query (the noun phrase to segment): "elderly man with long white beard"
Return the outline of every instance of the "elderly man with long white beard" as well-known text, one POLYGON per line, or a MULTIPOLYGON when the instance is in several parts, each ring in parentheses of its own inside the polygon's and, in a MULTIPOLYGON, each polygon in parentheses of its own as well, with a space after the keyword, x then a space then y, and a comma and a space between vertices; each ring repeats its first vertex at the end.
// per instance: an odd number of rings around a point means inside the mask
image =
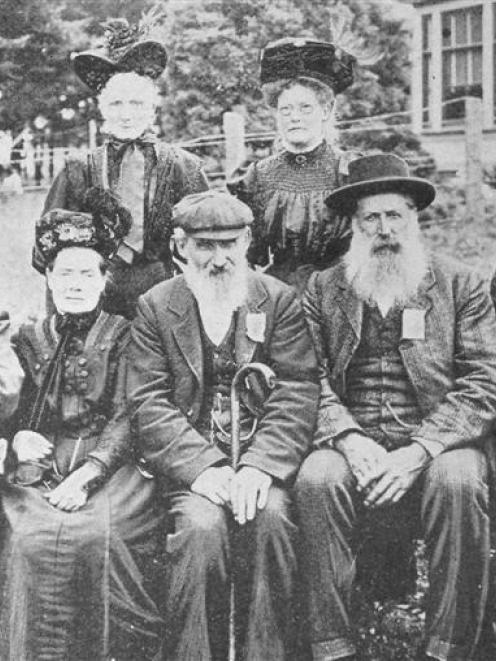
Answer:
POLYGON ((319 390, 316 358, 300 306, 292 289, 275 279, 249 270, 246 258, 253 218, 250 208, 226 193, 212 191, 186 196, 174 209, 176 243, 187 264, 182 275, 156 286, 140 298, 130 346, 128 398, 147 468, 161 481, 170 519, 166 545, 167 572, 166 593, 166 648, 168 661, 223 661, 228 655, 229 576, 235 576, 237 648, 241 659, 282 661, 290 658, 295 629, 291 605, 296 565, 294 542, 296 529, 292 518, 288 490, 311 443, 316 420, 319 390), (241 451, 237 471, 230 467, 231 386, 240 369, 255 361, 270 366, 276 376, 271 389, 253 373, 241 391, 241 451))
POLYGON ((397 156, 384 154, 360 158, 350 164, 350 183, 333 192, 327 202, 352 217, 353 237, 350 250, 336 266, 311 277, 304 304, 321 367, 322 392, 314 450, 304 462, 296 484, 297 505, 302 532, 302 561, 308 588, 309 618, 313 660, 357 659, 348 606, 360 547, 375 548, 377 563, 394 564, 395 552, 407 535, 424 536, 429 569, 429 587, 426 602, 425 640, 418 658, 445 661, 466 661, 473 658, 480 634, 488 590, 489 552, 488 473, 493 424, 496 417, 496 320, 486 285, 478 276, 460 264, 427 252, 419 235, 418 212, 433 201, 436 189, 426 180, 409 176, 407 164, 397 156))

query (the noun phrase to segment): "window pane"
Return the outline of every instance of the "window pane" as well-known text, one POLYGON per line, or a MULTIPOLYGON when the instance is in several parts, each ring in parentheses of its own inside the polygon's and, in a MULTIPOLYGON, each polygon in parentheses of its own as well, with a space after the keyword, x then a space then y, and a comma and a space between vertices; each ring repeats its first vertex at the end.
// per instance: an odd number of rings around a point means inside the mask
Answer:
POLYGON ((470 16, 471 22, 471 43, 482 43, 482 6, 473 9, 470 16))
POLYGON ((443 61, 442 65, 443 77, 443 99, 446 98, 446 91, 452 87, 452 82, 451 78, 452 74, 452 54, 448 52, 449 53, 443 53, 443 61))
POLYGON ((483 83, 483 76, 482 53, 482 48, 478 48, 473 50, 472 71, 472 84, 483 83))
POLYGON ((442 43, 443 47, 447 47, 451 46, 451 17, 452 13, 446 12, 442 14, 442 43))
POLYGON ((422 18, 422 47, 423 51, 429 51, 431 48, 431 31, 432 19, 431 15, 424 15, 422 18))
POLYGON ((430 89, 430 75, 431 55, 423 55, 423 65, 422 96, 422 101, 424 109, 429 105, 430 89))
POLYGON ((458 86, 468 84, 468 53, 465 51, 455 53, 456 63, 456 80, 455 84, 458 86))
POLYGON ((467 28, 467 21, 468 19, 467 12, 462 10, 462 11, 453 12, 454 17, 455 21, 455 45, 463 45, 467 44, 468 37, 467 28))

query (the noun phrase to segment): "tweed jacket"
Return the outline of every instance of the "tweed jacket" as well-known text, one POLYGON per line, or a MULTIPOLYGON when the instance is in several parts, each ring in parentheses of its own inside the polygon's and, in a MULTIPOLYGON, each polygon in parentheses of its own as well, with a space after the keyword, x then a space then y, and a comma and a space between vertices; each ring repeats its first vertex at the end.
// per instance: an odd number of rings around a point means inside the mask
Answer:
MULTIPOLYGON (((443 451, 486 439, 492 430, 496 415, 496 318, 486 283, 475 274, 449 259, 431 256, 429 269, 410 307, 425 311, 425 339, 401 339, 399 349, 403 363, 416 395, 423 418, 420 425, 412 434, 412 439, 419 441, 433 457, 443 451)), ((330 442, 349 431, 360 428, 345 406, 347 369, 360 341, 363 306, 347 282, 344 263, 340 262, 333 267, 312 276, 305 295, 304 306, 321 367, 322 391, 317 438, 321 442, 330 442)))
MULTIPOLYGON (((157 255, 170 269, 169 278, 172 274, 172 266, 169 243, 172 232, 172 207, 187 194, 201 192, 208 189, 208 183, 198 158, 182 149, 162 142, 153 143, 157 163, 152 167, 147 188, 150 192, 145 208, 149 210, 144 219, 144 254, 157 255)), ((106 151, 110 147, 105 143, 94 151, 88 159, 70 159, 55 179, 45 201, 44 212, 57 207, 84 212, 84 195, 91 186, 104 186, 104 169, 106 151)), ((33 253, 33 266, 43 273, 44 260, 35 246, 33 253)))
MULTIPOLYGON (((197 305, 182 275, 155 286, 139 299, 137 316, 133 323, 129 348, 128 399, 143 455, 152 472, 172 484, 189 487, 203 470, 226 460, 226 455, 195 429, 200 413, 205 388, 201 339, 197 305)), ((315 425, 319 393, 316 358, 300 305, 291 289, 270 276, 250 272, 247 303, 238 312, 235 336, 235 356, 238 367, 255 360, 269 365, 276 374, 275 388, 264 394, 258 428, 250 447, 241 455, 240 464, 259 468, 283 483, 290 481, 310 448, 315 425), (258 320, 256 329, 251 328, 250 318, 258 320)))

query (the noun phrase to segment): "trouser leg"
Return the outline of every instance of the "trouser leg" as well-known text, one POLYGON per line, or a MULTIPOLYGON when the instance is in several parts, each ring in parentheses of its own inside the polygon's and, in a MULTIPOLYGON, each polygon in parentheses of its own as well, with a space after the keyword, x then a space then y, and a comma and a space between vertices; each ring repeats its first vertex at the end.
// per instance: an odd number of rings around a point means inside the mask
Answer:
POLYGON ((296 560, 294 546, 296 527, 290 517, 289 495, 281 488, 271 487, 266 508, 257 513, 255 520, 240 527, 233 523, 228 512, 201 497, 186 491, 169 496, 172 528, 167 540, 168 571, 166 616, 167 620, 166 644, 168 649, 167 661, 225 661, 227 657, 231 555, 234 568, 236 592, 237 649, 241 658, 247 661, 284 661, 289 658, 294 629, 292 619, 292 606, 296 560), (229 530, 231 526, 233 548, 230 554, 229 530))
POLYGON ((288 661, 293 653, 295 633, 293 608, 295 579, 297 566, 295 548, 297 529, 291 518, 289 494, 284 490, 272 485, 266 507, 258 512, 254 520, 234 529, 233 566, 237 598, 238 648, 241 658, 247 661, 288 661))
POLYGON ((333 449, 316 450, 308 456, 301 468, 295 486, 298 519, 301 532, 301 564, 308 592, 308 611, 310 635, 313 657, 317 661, 331 661, 349 656, 355 652, 351 637, 349 614, 349 605, 355 570, 352 542, 357 516, 356 494, 353 478, 345 458, 333 449))
POLYGON ((426 653, 439 661, 468 661, 471 657, 480 634, 488 590, 489 556, 490 549, 489 526, 488 470, 485 455, 478 448, 466 448, 445 452, 434 459, 424 475, 421 518, 429 563, 429 587, 426 612, 426 653))
POLYGON ((227 511, 203 497, 187 491, 169 495, 169 511, 172 529, 167 537, 167 560, 166 633, 167 661, 226 661, 228 645, 229 591, 229 555, 227 511))

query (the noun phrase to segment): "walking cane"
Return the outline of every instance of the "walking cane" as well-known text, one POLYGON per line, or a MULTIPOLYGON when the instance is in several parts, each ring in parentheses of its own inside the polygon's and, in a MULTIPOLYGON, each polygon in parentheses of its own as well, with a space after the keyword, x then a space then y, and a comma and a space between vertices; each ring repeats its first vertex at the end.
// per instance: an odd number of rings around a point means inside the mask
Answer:
MULTIPOLYGON (((270 367, 262 363, 255 362, 244 365, 237 371, 232 380, 230 397, 231 401, 231 462, 233 470, 237 470, 240 454, 240 387, 247 375, 251 372, 256 372, 261 375, 267 387, 271 389, 274 388, 274 384, 275 374, 270 367)), ((231 558, 230 614, 229 615, 229 661, 236 661, 235 620, 235 591, 234 578, 232 569, 233 563, 231 558)))

